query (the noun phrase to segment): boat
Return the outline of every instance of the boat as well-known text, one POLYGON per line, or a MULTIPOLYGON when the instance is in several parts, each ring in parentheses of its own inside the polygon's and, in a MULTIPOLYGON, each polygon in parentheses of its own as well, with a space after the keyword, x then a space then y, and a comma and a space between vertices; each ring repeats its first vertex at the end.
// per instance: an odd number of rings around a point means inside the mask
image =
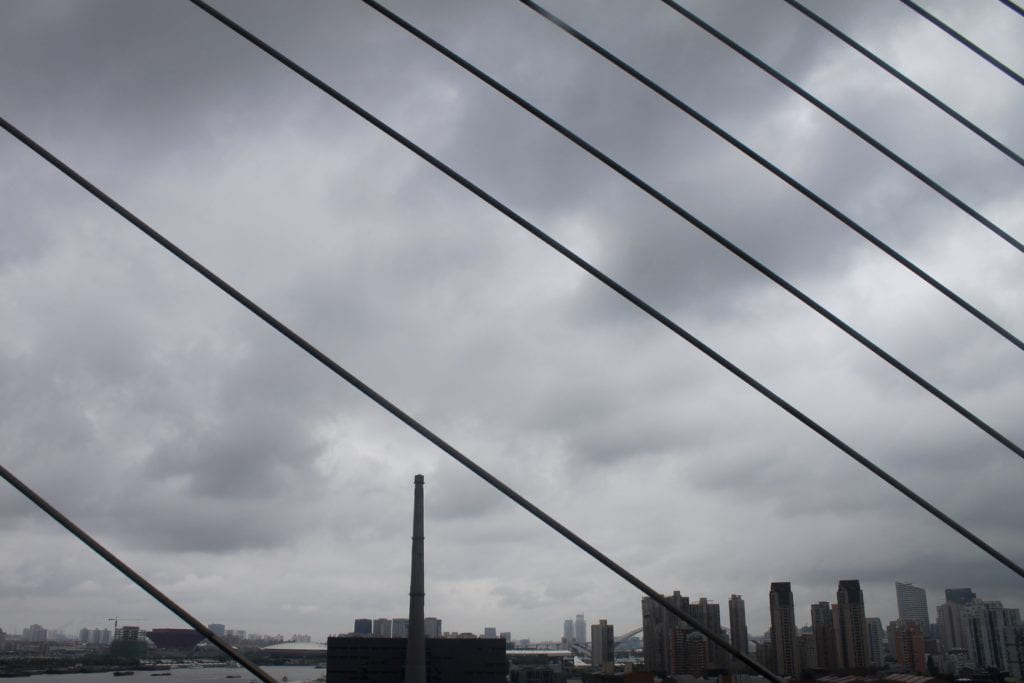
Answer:
POLYGON ((117 671, 113 672, 113 676, 117 677, 120 676, 130 676, 134 675, 135 671, 129 671, 125 670, 127 671, 117 671))

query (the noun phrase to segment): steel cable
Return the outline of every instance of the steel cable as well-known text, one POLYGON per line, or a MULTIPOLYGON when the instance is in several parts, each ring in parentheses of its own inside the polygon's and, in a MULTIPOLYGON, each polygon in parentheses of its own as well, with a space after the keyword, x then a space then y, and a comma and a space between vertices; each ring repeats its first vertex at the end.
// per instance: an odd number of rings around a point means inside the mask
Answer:
POLYGON ((797 0, 783 0, 788 4, 855 50, 965 127, 1020 165, 1024 165, 1024 158, 1005 145, 908 77, 834 25, 808 8, 797 0))
MULTIPOLYGON (((1008 233, 937 182, 925 174, 858 126, 777 70, 712 26, 673 0, 660 0, 664 4, 689 20, 729 47, 824 113, 965 213, 1019 251, 1024 252, 1024 243, 1008 233)), ((526 0, 519 0, 525 4, 534 4, 526 0)))

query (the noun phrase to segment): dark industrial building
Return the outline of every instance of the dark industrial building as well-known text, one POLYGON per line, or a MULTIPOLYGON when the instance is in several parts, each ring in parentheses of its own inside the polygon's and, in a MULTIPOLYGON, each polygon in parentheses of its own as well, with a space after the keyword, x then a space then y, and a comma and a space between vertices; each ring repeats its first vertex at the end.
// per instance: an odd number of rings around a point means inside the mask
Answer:
POLYGON ((157 628, 147 632, 147 637, 161 650, 187 653, 192 651, 205 637, 200 633, 193 629, 167 628, 157 628))
MULTIPOLYGON (((505 647, 507 643, 502 639, 447 638, 443 639, 426 639, 426 682, 431 683, 505 683, 508 669, 505 647)), ((404 683, 407 640, 396 638, 334 637, 328 639, 327 662, 327 683, 347 683, 354 681, 369 683, 404 683)))

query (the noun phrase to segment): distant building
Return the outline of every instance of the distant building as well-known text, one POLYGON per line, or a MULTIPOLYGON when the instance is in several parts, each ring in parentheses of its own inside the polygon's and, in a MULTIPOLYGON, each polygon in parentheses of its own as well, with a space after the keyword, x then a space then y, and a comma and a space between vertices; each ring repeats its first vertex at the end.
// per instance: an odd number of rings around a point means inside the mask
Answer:
POLYGON ((869 664, 868 635, 863 596, 858 580, 840 580, 837 592, 837 602, 833 609, 833 617, 839 666, 841 670, 852 671, 865 669, 869 664))
POLYGON ((373 624, 371 619, 365 618, 357 618, 354 622, 353 634, 360 636, 369 636, 373 635, 373 624))
POLYGON ((146 635, 159 649, 180 653, 189 653, 205 638, 202 634, 194 629, 161 628, 148 631, 146 635))
POLYGON ((966 605, 975 601, 978 598, 971 588, 955 588, 951 589, 947 588, 945 591, 946 603, 954 603, 962 605, 966 605))
POLYGON ((565 619, 563 626, 563 640, 566 646, 569 647, 575 643, 575 638, 574 623, 572 619, 565 619))
POLYGON ((392 626, 391 633, 391 637, 396 638, 404 638, 408 637, 409 629, 409 620, 406 618, 395 618, 390 620, 392 626))
POLYGON ((587 642, 587 625, 583 614, 577 614, 575 618, 574 629, 575 642, 582 646, 585 646, 587 642))
MULTIPOLYGON (((426 667, 428 683, 505 683, 508 669, 505 641, 498 638, 443 638, 426 640, 426 667)), ((327 683, 347 683, 351 681, 364 681, 376 683, 404 683, 406 639, 363 637, 334 637, 327 640, 327 683)))
POLYGON ((918 621, 914 620, 907 621, 899 620, 890 623, 888 628, 889 634, 890 649, 897 662, 897 667, 900 672, 918 674, 927 674, 924 634, 918 621))
POLYGON ((922 634, 927 633, 929 622, 926 593, 923 588, 916 587, 909 583, 895 582, 899 620, 905 622, 913 621, 919 624, 922 634))
POLYGON ((497 632, 496 627, 485 627, 483 637, 488 638, 497 638, 497 632))
POLYGON ((35 643, 42 642, 46 642, 48 633, 47 630, 38 624, 33 624, 29 627, 22 630, 22 640, 26 642, 31 642, 35 643))
MULTIPOLYGON (((650 597, 641 597, 644 664, 646 669, 663 677, 670 673, 669 648, 675 630, 683 627, 686 623, 650 597)), ((689 599, 675 590, 672 595, 664 597, 672 606, 684 613, 689 613, 689 599)))
POLYGON ((217 636, 222 638, 226 636, 226 628, 224 624, 214 623, 208 625, 209 630, 213 632, 217 636))
POLYGON ((372 636, 379 638, 388 638, 392 637, 392 623, 390 619, 384 618, 378 618, 373 620, 372 629, 372 636))
POLYGON ((591 642, 592 664, 595 668, 610 672, 614 669, 614 627, 608 624, 606 620, 601 619, 598 624, 591 625, 591 642))
POLYGON ((884 665, 885 655, 885 633, 879 618, 866 618, 868 637, 868 659, 870 665, 880 667, 884 665))
POLYGON ((505 640, 507 645, 512 645, 512 636, 511 632, 502 632, 498 635, 501 639, 505 640))
POLYGON ((790 582, 772 582, 769 595, 771 626, 771 639, 774 648, 776 671, 780 676, 793 676, 799 673, 797 670, 798 660, 796 648, 796 633, 794 601, 790 582))
POLYGON ((835 671, 839 668, 833 617, 831 605, 827 600, 811 605, 811 623, 814 635, 816 668, 828 671, 835 671))
POLYGON ((434 617, 425 617, 424 621, 425 637, 428 638, 438 638, 442 637, 442 620, 434 617))
POLYGON ((729 618, 730 640, 732 646, 744 654, 748 654, 748 643, 749 639, 745 617, 745 603, 740 595, 732 594, 729 600, 729 618))

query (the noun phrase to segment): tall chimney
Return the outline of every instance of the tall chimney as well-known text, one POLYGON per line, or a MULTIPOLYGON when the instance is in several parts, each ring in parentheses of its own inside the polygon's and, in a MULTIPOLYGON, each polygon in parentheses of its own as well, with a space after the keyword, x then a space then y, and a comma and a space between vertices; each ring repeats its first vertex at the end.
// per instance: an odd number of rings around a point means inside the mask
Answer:
POLYGON ((425 629, 424 624, 424 550, 423 475, 417 474, 414 479, 414 506, 411 569, 410 599, 405 678, 406 683, 426 683, 425 629))

